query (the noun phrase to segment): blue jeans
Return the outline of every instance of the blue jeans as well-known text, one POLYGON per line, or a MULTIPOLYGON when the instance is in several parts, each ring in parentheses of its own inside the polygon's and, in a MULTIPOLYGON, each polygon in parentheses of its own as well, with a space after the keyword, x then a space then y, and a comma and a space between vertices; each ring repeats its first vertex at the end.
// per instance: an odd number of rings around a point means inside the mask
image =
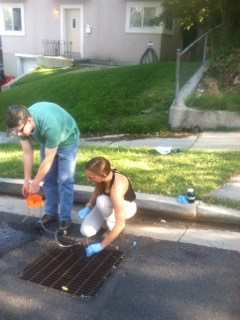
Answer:
MULTIPOLYGON (((76 160, 78 145, 66 149, 62 149, 58 150, 51 167, 44 179, 43 189, 45 196, 45 201, 44 205, 46 214, 52 216, 58 214, 58 208, 59 210, 59 221, 67 221, 71 220, 71 212, 73 204, 73 192, 74 176, 76 164, 76 160)), ((41 145, 40 153, 42 162, 46 154, 44 153, 45 145, 41 145)))

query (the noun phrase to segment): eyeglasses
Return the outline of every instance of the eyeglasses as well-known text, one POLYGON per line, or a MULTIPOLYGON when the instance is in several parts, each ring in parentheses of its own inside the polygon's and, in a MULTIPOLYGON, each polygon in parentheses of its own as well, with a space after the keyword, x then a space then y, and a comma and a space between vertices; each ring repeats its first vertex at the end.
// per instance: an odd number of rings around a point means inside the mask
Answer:
POLYGON ((22 134, 23 134, 24 130, 25 127, 28 121, 28 119, 27 119, 24 124, 22 128, 17 131, 22 134))

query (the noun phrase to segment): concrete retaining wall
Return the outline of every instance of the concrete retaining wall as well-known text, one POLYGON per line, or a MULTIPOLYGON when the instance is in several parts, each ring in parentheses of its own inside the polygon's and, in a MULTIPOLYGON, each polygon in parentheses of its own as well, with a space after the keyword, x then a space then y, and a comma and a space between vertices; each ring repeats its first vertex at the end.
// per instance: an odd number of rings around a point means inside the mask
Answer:
POLYGON ((240 117, 239 113, 235 112, 218 111, 196 110, 197 109, 187 108, 184 103, 180 103, 173 105, 170 109, 169 122, 172 129, 193 129, 198 128, 202 130, 217 129, 225 129, 223 128, 234 130, 234 129, 239 130, 240 128, 240 117))
POLYGON ((173 102, 170 108, 169 113, 169 124, 172 129, 193 129, 197 128, 201 130, 218 129, 240 129, 240 114, 236 112, 218 111, 210 111, 198 109, 188 108, 185 104, 186 99, 193 93, 207 68, 208 68, 208 63, 199 69, 185 85, 179 92, 178 99, 173 102))
POLYGON ((63 57, 57 57, 43 56, 39 56, 37 59, 37 63, 40 67, 41 66, 48 68, 60 68, 69 67, 73 65, 73 61, 72 59, 68 59, 63 57))

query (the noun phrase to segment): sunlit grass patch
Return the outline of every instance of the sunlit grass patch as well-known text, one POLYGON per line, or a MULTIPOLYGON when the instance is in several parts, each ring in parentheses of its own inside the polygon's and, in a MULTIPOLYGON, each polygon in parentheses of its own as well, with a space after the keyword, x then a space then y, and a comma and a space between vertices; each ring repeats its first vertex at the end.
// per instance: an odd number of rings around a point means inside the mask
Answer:
MULTIPOLYGON (((209 203, 227 203, 237 208, 238 204, 230 201, 224 202, 212 198, 210 194, 214 190, 240 173, 240 151, 210 151, 192 150, 188 149, 183 152, 166 155, 160 155, 154 148, 139 148, 85 146, 79 148, 77 160, 75 183, 81 185, 92 185, 87 179, 85 173, 85 165, 92 157, 102 156, 108 159, 113 167, 116 168, 130 179, 134 187, 135 191, 139 192, 176 197, 181 194, 185 194, 188 187, 194 187, 197 199, 205 201, 209 203)), ((16 144, 2 144, 0 147, 0 167, 1 177, 12 178, 23 178, 23 170, 21 146, 16 144)), ((33 169, 35 174, 40 162, 39 149, 39 145, 34 145, 35 164, 33 169)))

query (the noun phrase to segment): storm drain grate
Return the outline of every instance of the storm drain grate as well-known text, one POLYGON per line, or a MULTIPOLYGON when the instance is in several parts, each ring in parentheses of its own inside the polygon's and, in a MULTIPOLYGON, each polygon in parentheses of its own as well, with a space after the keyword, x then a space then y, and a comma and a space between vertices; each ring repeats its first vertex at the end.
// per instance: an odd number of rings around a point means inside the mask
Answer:
POLYGON ((97 254, 89 258, 86 257, 85 252, 85 248, 82 244, 71 248, 55 248, 48 251, 35 260, 20 273, 20 277, 25 280, 28 280, 48 287, 67 292, 73 295, 84 297, 92 297, 97 294, 116 267, 120 264, 123 259, 123 252, 116 250, 104 250, 97 254))

